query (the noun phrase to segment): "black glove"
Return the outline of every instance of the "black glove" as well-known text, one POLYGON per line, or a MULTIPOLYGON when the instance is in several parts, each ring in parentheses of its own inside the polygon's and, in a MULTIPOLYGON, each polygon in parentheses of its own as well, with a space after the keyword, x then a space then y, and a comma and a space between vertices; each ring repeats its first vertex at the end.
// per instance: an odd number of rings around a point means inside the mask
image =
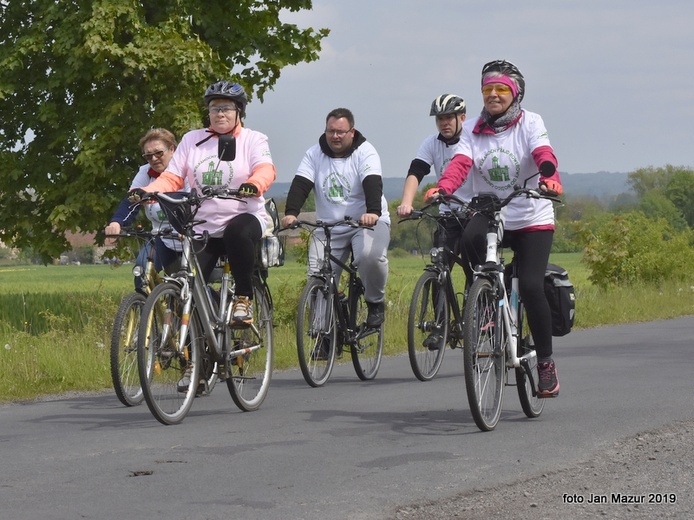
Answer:
POLYGON ((258 188, 254 185, 250 183, 242 183, 239 188, 239 194, 243 197, 254 197, 258 196, 258 188))
POLYGON ((147 192, 140 188, 136 188, 128 192, 127 197, 129 201, 133 204, 139 203, 143 199, 147 196, 147 192))

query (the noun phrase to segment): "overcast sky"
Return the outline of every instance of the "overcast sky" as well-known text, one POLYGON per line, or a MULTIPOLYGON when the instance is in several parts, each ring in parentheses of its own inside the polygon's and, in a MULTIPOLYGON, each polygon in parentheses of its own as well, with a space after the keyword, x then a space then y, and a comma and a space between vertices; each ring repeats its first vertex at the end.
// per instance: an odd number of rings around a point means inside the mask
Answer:
POLYGON ((456 93, 466 100, 469 118, 478 116, 481 109, 480 72, 483 64, 497 58, 515 62, 526 78, 526 93, 522 106, 543 116, 562 173, 629 172, 645 166, 694 166, 694 28, 694 0, 500 0, 493 2, 458 0, 313 0, 313 11, 286 15, 283 19, 301 27, 330 28, 318 61, 285 68, 273 91, 266 93, 263 104, 255 99, 249 106, 245 125, 268 135, 280 182, 290 182, 306 149, 316 143, 324 128, 326 114, 335 107, 349 107, 355 114, 356 126, 379 151, 385 177, 404 177, 422 139, 435 131, 433 118, 428 116, 431 102, 440 93, 456 93))

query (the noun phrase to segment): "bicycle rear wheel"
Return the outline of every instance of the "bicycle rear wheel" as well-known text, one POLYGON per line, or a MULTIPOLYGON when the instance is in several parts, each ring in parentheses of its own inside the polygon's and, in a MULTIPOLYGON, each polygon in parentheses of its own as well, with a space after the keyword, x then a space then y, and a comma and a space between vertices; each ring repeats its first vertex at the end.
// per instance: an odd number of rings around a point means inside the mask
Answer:
MULTIPOLYGON (((537 367, 537 357, 532 357, 529 361, 529 366, 534 384, 535 388, 533 386, 523 367, 515 368, 516 385, 521 406, 526 416, 530 418, 538 417, 543 411, 545 400, 538 397, 536 390, 539 379, 537 367)), ((519 334, 518 345, 518 358, 526 355, 534 350, 534 342, 528 326, 527 321, 524 317, 524 308, 521 302, 518 311, 519 334)))
POLYGON ((443 360, 448 335, 449 319, 449 306, 445 287, 440 283, 438 273, 426 270, 420 277, 415 286, 410 304, 408 322, 408 353, 410 362, 414 375, 421 381, 431 380, 437 373, 443 360))
POLYGON ((144 295, 134 292, 127 295, 121 302, 117 311, 114 321, 110 350, 110 369, 114 390, 119 400, 126 406, 132 406, 139 405, 143 399, 143 395, 139 380, 137 354, 137 346, 141 312, 146 299, 144 295))
POLYGON ((181 328, 184 318, 182 311, 183 306, 178 285, 171 283, 164 283, 154 288, 143 307, 138 344, 138 360, 140 379, 144 396, 150 410, 157 420, 165 424, 175 424, 183 420, 192 406, 198 387, 199 376, 198 369, 200 351, 205 345, 197 312, 193 309, 188 320, 189 328, 184 347, 179 347, 181 328))
POLYGON ((464 373, 469 406, 476 425, 483 431, 489 431, 494 429, 500 417, 504 383, 505 368, 505 351, 503 337, 503 320, 500 314, 496 291, 489 280, 479 277, 473 283, 468 294, 464 311, 464 373))
POLYGON ((255 411, 261 406, 268 393, 273 370, 274 354, 274 342, 272 318, 272 307, 270 297, 265 286, 257 278, 254 282, 253 312, 254 320, 252 325, 243 328, 231 327, 226 328, 227 341, 227 385, 233 401, 242 411, 255 411))
POLYGON ((360 380, 370 380, 375 378, 380 367, 383 350, 383 337, 384 325, 382 324, 377 328, 367 328, 366 323, 368 312, 367 304, 362 292, 358 296, 356 318, 355 322, 356 326, 356 340, 351 346, 351 356, 354 369, 360 380))
POLYGON ((310 277, 300 296, 297 312, 297 327, 296 331, 298 359, 302 374, 307 383, 313 387, 322 386, 329 378, 333 369, 336 354, 337 326, 333 300, 334 296, 325 282, 318 278, 310 277))

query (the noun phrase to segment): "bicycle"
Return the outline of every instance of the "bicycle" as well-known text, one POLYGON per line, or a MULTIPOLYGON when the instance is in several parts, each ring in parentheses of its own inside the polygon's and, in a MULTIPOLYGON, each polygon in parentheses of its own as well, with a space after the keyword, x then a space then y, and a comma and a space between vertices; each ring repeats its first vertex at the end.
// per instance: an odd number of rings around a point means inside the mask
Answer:
POLYGON ((202 195, 150 193, 144 197, 160 202, 172 225, 182 235, 181 269, 174 275, 164 277, 164 282, 156 287, 148 297, 143 309, 138 341, 138 368, 145 401, 155 418, 164 424, 178 424, 188 413, 196 396, 211 391, 210 381, 225 380, 232 399, 239 409, 246 411, 258 410, 267 395, 272 373, 274 353, 272 318, 272 300, 267 281, 267 271, 257 264, 253 280, 253 324, 242 326, 230 325, 235 292, 228 261, 224 257, 219 291, 211 289, 203 278, 196 252, 196 242, 201 239, 204 247, 207 235, 194 233, 196 211, 205 200, 215 197, 241 199, 238 190, 206 189, 202 195))
POLYGON ((538 396, 537 387, 538 379, 537 358, 532 337, 524 317, 524 307, 518 292, 518 276, 516 258, 506 267, 501 246, 504 230, 501 210, 515 198, 522 196, 547 199, 557 202, 561 200, 535 190, 516 186, 513 192, 503 200, 493 193, 478 194, 470 204, 472 209, 487 216, 489 221, 485 264, 474 267, 473 280, 468 293, 463 314, 464 368, 466 388, 470 409, 476 425, 483 431, 494 430, 500 418, 504 386, 510 386, 508 372, 513 370, 515 374, 515 384, 523 411, 528 418, 538 417, 544 409, 544 400, 538 396))
POLYGON ((115 315, 110 348, 110 369, 114 390, 120 402, 126 406, 135 406, 140 404, 144 398, 140 385, 137 367, 137 342, 141 311, 148 295, 156 285, 162 282, 162 278, 154 267, 154 239, 158 236, 168 236, 172 233, 162 230, 155 232, 138 227, 124 227, 119 234, 105 235, 109 238, 136 238, 138 241, 150 245, 145 267, 137 266, 133 267, 133 276, 142 280, 141 291, 135 291, 126 295, 122 300, 115 315))
POLYGON ((410 304, 408 318, 408 357, 414 374, 421 382, 433 379, 438 372, 442 363, 447 345, 452 349, 463 349, 462 314, 464 295, 456 291, 451 274, 451 261, 463 267, 463 260, 447 247, 445 233, 446 223, 453 223, 463 228, 468 217, 467 203, 454 195, 442 195, 436 200, 420 209, 412 211, 411 215, 400 221, 428 219, 434 221, 439 229, 438 240, 430 251, 430 262, 424 269, 414 288, 410 304), (459 205, 444 213, 432 210, 440 204, 453 202, 459 205))
POLYGON ((364 296, 364 286, 357 272, 352 252, 346 264, 332 254, 331 237, 333 228, 340 226, 360 227, 360 223, 346 216, 345 219, 334 223, 318 221, 314 223, 302 220, 295 221, 289 228, 307 227, 315 231, 321 229, 325 235, 322 261, 318 272, 310 275, 299 299, 296 334, 299 365, 305 380, 311 387, 319 387, 326 383, 332 372, 336 358, 341 356, 346 348, 350 353, 353 366, 359 379, 364 381, 374 379, 380 367, 383 351, 383 324, 376 328, 366 327, 367 306, 364 296), (348 275, 344 292, 339 290, 340 281, 337 277, 333 264, 338 266, 348 275))

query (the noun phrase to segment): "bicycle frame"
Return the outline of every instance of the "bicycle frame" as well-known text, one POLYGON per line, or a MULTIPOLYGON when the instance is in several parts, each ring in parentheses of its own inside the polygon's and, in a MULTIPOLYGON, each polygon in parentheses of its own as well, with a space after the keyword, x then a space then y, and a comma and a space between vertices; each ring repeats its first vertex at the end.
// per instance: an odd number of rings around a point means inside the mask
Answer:
POLYGON ((451 268, 449 267, 448 258, 452 259, 455 263, 462 267, 465 263, 450 249, 444 245, 439 245, 430 251, 431 260, 431 264, 426 266, 425 270, 433 272, 437 274, 442 284, 445 288, 450 308, 453 313, 453 320, 454 326, 449 335, 454 331, 453 338, 457 343, 462 340, 462 316, 463 308, 458 300, 451 274, 451 268))
MULTIPOLYGON (((453 327, 449 334, 454 333, 452 337, 456 345, 463 340, 462 335, 463 307, 458 300, 451 274, 450 259, 462 268, 465 264, 461 257, 457 255, 446 245, 445 234, 441 233, 437 242, 430 251, 430 263, 424 269, 437 275, 441 284, 445 287, 448 302, 453 315, 453 327)), ((442 195, 440 200, 412 212, 412 216, 401 220, 401 222, 428 217, 435 220, 438 227, 445 230, 440 221, 450 218, 441 214, 437 215, 427 212, 428 208, 438 203, 453 202, 461 206, 460 210, 452 210, 458 219, 464 219, 467 212, 467 203, 454 195, 442 195)))
MULTIPOLYGON (((497 327, 495 331, 498 336, 503 332, 507 340, 504 347, 506 351, 506 368, 523 368, 531 384, 534 397, 537 391, 537 387, 533 377, 531 368, 537 363, 537 355, 535 349, 519 358, 518 353, 521 326, 518 320, 523 318, 519 314, 520 299, 518 289, 517 265, 513 262, 510 293, 505 285, 505 264, 501 246, 503 239, 504 229, 500 211, 494 211, 494 218, 490 220, 488 231, 486 236, 487 242, 485 263, 473 270, 473 278, 484 277, 488 279, 496 289, 498 300, 499 312, 503 319, 503 329, 497 327)), ((500 337, 496 337, 497 344, 501 344, 500 337)))
MULTIPOLYGON (((195 236, 192 221, 182 236, 183 251, 181 257, 181 264, 179 272, 172 276, 165 276, 163 280, 179 284, 184 302, 183 312, 184 322, 180 328, 181 332, 176 347, 180 351, 184 351, 189 329, 189 320, 194 304, 198 313, 206 341, 213 351, 218 361, 224 360, 226 355, 232 359, 262 348, 259 342, 242 349, 238 349, 231 352, 225 352, 224 345, 224 337, 225 327, 231 316, 231 307, 229 297, 232 286, 229 261, 225 258, 221 283, 219 307, 215 313, 213 302, 202 273, 195 250, 195 236)), ((261 336, 255 322, 249 326, 257 339, 261 336)), ((169 202, 178 202, 172 199, 161 193, 157 196, 169 202)), ((208 236, 203 235, 203 240, 208 236)))
POLYGON ((331 235, 331 230, 333 226, 321 223, 316 223, 316 227, 320 227, 325 232, 325 239, 322 264, 318 273, 311 276, 317 276, 328 282, 331 291, 333 295, 333 309, 338 320, 338 347, 345 345, 350 346, 356 345, 359 340, 370 335, 378 332, 374 329, 369 329, 356 323, 358 297, 363 291, 363 286, 353 262, 353 256, 351 252, 349 263, 343 262, 332 254, 331 235), (347 305, 343 305, 339 297, 339 284, 333 264, 338 266, 348 274, 347 293, 347 305))

